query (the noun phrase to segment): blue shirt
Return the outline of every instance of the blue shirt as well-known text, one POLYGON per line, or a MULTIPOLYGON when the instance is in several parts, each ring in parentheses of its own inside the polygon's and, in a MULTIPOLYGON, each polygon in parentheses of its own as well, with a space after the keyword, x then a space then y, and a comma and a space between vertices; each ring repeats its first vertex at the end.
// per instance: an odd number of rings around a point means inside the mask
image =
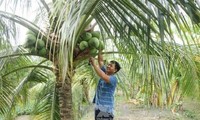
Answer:
MULTIPOLYGON (((95 109, 98 109, 105 112, 112 113, 113 113, 114 103, 114 94, 117 83, 117 79, 116 76, 112 75, 110 77, 110 82, 108 83, 106 83, 101 77, 98 83, 97 88, 93 102, 95 103, 95 109)), ((104 66, 100 69, 105 72, 106 70, 105 66, 104 66)))

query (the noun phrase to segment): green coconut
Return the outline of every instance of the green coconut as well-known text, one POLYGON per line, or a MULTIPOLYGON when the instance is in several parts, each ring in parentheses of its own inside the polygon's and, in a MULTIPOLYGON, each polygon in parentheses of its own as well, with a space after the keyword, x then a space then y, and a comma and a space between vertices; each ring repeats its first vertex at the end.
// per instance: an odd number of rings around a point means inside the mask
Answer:
POLYGON ((105 45, 103 41, 99 41, 99 45, 98 49, 100 50, 104 50, 105 49, 105 45))
POLYGON ((42 39, 38 39, 37 43, 37 47, 40 51, 40 49, 45 48, 45 43, 42 39))
POLYGON ((79 45, 80 50, 83 50, 87 48, 88 46, 88 42, 86 41, 81 41, 79 45))
POLYGON ((35 45, 37 39, 35 35, 31 34, 27 34, 27 42, 28 46, 31 46, 35 45))
POLYGON ((32 47, 30 50, 31 53, 33 54, 37 54, 37 49, 36 51, 35 47, 32 47))
POLYGON ((91 31, 92 37, 95 37, 99 39, 100 37, 100 32, 98 31, 93 31, 92 33, 91 31))
POLYGON ((48 51, 44 48, 40 49, 42 50, 39 50, 38 54, 41 56, 46 56, 47 52, 48 51))
POLYGON ((98 50, 95 48, 91 48, 90 51, 91 56, 92 55, 97 53, 98 50))
POLYGON ((79 37, 77 42, 79 43, 84 40, 81 38, 83 37, 79 37))
POLYGON ((92 37, 88 42, 89 46, 92 47, 97 48, 97 50, 99 46, 99 42, 98 38, 94 37, 92 37))
POLYGON ((82 37, 82 40, 87 41, 92 38, 92 34, 89 32, 85 32, 82 37))

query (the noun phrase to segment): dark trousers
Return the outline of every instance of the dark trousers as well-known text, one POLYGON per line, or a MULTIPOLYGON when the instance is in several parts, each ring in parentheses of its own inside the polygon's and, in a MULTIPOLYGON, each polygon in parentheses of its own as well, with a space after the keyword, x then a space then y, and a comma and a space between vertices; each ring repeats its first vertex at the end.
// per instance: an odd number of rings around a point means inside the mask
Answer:
POLYGON ((95 120, 113 120, 114 116, 110 113, 105 112, 101 111, 98 109, 96 110, 95 111, 95 120))

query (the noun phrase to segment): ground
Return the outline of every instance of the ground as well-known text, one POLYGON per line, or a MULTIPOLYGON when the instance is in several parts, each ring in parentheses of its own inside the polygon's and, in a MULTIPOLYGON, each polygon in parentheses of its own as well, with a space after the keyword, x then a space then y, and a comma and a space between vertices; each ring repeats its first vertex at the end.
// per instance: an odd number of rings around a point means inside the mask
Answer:
MULTIPOLYGON (((197 100, 186 99, 184 100, 183 105, 183 109, 176 112, 173 112, 169 109, 152 108, 148 108, 138 104, 136 100, 125 100, 122 96, 119 98, 117 98, 115 108, 115 120, 200 120, 200 102, 196 101, 197 100)), ((79 120, 94 120, 94 110, 93 112, 94 106, 90 105, 91 106, 85 107, 84 114, 84 116, 79 120)), ((15 120, 31 120, 27 118, 30 116, 22 116, 20 117, 19 117, 15 120)))
MULTIPOLYGON (((185 102, 183 102, 182 110, 181 110, 174 112, 173 113, 171 109, 150 108, 148 108, 137 104, 135 100, 135 103, 132 99, 132 101, 124 100, 118 100, 116 101, 115 110, 115 120, 200 120, 200 102, 195 102, 192 100, 185 100, 185 102)), ((93 106, 84 113, 86 113, 82 119, 80 120, 94 120, 94 115, 93 106)))

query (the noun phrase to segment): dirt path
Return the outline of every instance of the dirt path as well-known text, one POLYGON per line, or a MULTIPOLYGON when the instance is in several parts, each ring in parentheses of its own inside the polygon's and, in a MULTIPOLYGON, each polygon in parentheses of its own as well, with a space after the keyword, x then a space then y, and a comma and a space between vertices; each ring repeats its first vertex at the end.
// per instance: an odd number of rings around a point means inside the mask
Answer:
MULTIPOLYGON (((170 118, 177 118, 176 116, 171 113, 171 112, 166 110, 152 109, 143 108, 129 103, 121 103, 117 105, 116 104, 115 116, 115 120, 174 120, 170 118)), ((81 120, 95 120, 93 119, 94 117, 93 108, 91 108, 87 113, 81 120)), ((175 120, 177 119, 173 119, 175 120)))
MULTIPOLYGON (((191 100, 187 100, 184 102, 183 103, 183 110, 175 113, 172 113, 171 110, 165 109, 151 108, 147 108, 140 105, 134 104, 133 102, 122 100, 117 100, 116 103, 115 108, 115 120, 200 120, 200 102, 191 100)), ((79 120, 94 120, 94 108, 93 106, 89 106, 88 108, 84 110, 85 115, 79 120)), ((16 119, 17 120, 30 120, 28 117, 30 116, 21 116, 16 119)))
MULTIPOLYGON (((139 105, 136 105, 132 103, 128 102, 118 102, 116 103, 115 114, 115 120, 200 120, 200 104, 197 102, 195 103, 191 101, 190 103, 185 103, 183 107, 184 107, 183 111, 172 113, 171 110, 164 109, 150 108, 146 108, 139 105)), ((93 107, 92 107, 86 112, 87 114, 80 120, 94 120, 94 114, 93 107)))

